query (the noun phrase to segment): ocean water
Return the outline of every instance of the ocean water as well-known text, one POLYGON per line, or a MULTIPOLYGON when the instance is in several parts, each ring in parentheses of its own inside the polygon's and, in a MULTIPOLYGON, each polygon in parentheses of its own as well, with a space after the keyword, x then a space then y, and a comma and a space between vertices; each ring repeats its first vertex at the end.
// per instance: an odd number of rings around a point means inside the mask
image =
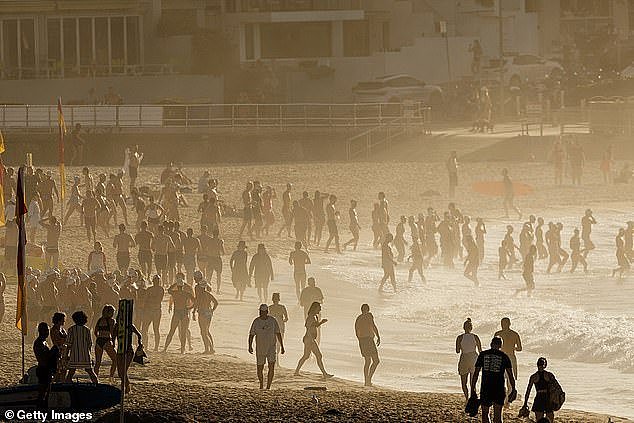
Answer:
MULTIPOLYGON (((423 285, 415 274, 413 283, 406 285, 408 264, 397 265, 398 294, 378 294, 377 288, 380 277, 380 252, 372 250, 365 245, 357 252, 320 259, 320 277, 326 293, 324 316, 341 323, 330 323, 323 336, 322 350, 338 376, 361 380, 362 374, 353 332, 348 328, 361 303, 369 302, 382 335, 381 364, 375 376, 375 384, 392 388, 417 391, 461 392, 455 350, 455 339, 462 331, 462 323, 469 316, 473 321, 475 331, 486 349, 503 316, 509 317, 522 339, 524 351, 517 354, 520 369, 518 389, 523 398, 528 376, 534 371, 537 358, 542 355, 549 359, 549 370, 555 373, 567 394, 566 407, 609 414, 634 419, 634 274, 620 281, 609 276, 616 265, 613 241, 617 231, 629 218, 623 211, 605 210, 595 214, 600 223, 593 229, 593 240, 598 248, 588 256, 589 272, 570 274, 568 264, 560 274, 545 274, 546 262, 536 263, 536 290, 530 299, 523 293, 515 297, 515 289, 523 286, 519 268, 507 273, 508 281, 497 281, 497 248, 507 222, 488 221, 487 253, 479 274, 481 287, 477 288, 462 275, 462 265, 456 260, 456 269, 445 269, 436 263, 426 271, 428 285, 423 285)), ((565 246, 580 219, 566 210, 555 213, 564 225, 563 242, 565 246)), ((520 225, 515 222, 517 244, 520 225)))

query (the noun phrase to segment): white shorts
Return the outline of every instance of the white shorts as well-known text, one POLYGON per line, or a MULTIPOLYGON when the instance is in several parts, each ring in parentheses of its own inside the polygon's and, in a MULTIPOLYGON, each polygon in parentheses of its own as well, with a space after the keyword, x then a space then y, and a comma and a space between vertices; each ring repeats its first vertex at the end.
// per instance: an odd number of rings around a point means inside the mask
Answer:
POLYGON ((256 350, 256 354, 257 364, 258 366, 262 366, 266 364, 268 361, 268 364, 274 364, 276 361, 276 357, 277 355, 274 347, 269 351, 264 353, 256 350))

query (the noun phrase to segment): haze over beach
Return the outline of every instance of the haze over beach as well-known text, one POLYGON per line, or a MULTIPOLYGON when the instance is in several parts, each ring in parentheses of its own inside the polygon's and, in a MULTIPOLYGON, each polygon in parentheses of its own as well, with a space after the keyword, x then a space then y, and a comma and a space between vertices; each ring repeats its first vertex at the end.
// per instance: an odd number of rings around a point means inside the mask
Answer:
POLYGON ((114 422, 284 421, 397 422, 634 422, 634 274, 633 167, 634 3, 617 0, 328 0, 148 1, 0 0, 0 238, 4 253, 0 266, 0 413, 2 421, 56 421, 54 410, 75 421, 114 422))

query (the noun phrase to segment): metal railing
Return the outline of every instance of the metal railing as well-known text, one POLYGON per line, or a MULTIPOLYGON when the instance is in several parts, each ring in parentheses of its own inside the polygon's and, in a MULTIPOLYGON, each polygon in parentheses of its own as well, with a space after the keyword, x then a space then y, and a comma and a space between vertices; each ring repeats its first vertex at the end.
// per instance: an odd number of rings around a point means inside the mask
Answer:
POLYGON ((406 134, 410 133, 412 129, 419 129, 424 135, 429 133, 428 121, 411 116, 403 116, 389 121, 351 137, 346 140, 346 160, 348 161, 360 157, 369 158, 373 152, 379 149, 388 150, 391 144, 396 140, 406 134))
POLYGON ((43 65, 38 67, 31 66, 15 67, 8 66, 0 67, 0 79, 14 80, 17 79, 52 79, 78 77, 91 78, 109 76, 147 76, 170 75, 180 72, 174 65, 168 64, 145 64, 125 65, 121 63, 114 63, 110 65, 81 65, 69 64, 63 65, 58 62, 52 62, 47 65, 43 65))
MULTIPOLYGON (((63 110, 67 127, 79 124, 86 128, 229 128, 277 128, 282 129, 296 127, 344 127, 348 128, 367 127, 375 127, 402 117, 418 124, 426 124, 430 118, 430 108, 417 103, 329 104, 203 104, 181 105, 74 105, 64 106, 63 110)), ((56 105, 0 105, 0 128, 6 129, 43 130, 56 130, 58 123, 56 105)))

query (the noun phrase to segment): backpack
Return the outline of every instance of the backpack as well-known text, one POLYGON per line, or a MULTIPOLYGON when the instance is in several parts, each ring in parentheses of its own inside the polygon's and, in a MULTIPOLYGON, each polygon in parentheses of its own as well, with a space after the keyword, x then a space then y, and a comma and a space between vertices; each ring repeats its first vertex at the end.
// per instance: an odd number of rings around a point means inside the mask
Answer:
POLYGON ((565 401, 566 396, 561 386, 553 374, 549 374, 548 387, 548 397, 550 408, 554 411, 559 411, 563 405, 565 401))

